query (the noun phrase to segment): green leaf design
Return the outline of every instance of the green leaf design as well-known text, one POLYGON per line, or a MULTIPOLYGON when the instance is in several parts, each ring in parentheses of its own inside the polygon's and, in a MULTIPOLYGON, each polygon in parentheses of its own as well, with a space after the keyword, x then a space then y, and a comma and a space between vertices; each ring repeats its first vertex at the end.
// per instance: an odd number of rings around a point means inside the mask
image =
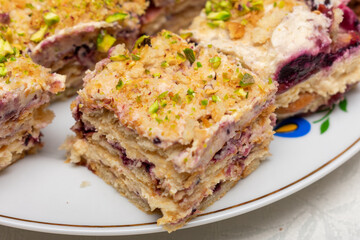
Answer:
POLYGON ((339 106, 342 111, 347 112, 347 99, 346 98, 344 99, 341 101, 340 100, 339 106))
POLYGON ((321 134, 325 133, 328 129, 330 125, 329 117, 328 119, 327 117, 326 121, 325 121, 322 123, 320 128, 321 134))
POLYGON ((335 107, 333 104, 332 107, 328 110, 327 114, 320 119, 315 121, 312 122, 314 123, 318 123, 322 121, 328 117, 333 111, 335 107))

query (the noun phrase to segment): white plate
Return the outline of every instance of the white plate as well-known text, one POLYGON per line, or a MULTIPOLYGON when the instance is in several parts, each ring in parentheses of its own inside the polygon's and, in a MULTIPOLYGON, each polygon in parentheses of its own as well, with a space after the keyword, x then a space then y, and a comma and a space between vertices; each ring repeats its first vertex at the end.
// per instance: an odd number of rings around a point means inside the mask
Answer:
MULTIPOLYGON (((39 154, 27 157, 0 173, 0 224, 30 230, 66 234, 93 235, 124 235, 148 233, 163 231, 154 223, 157 217, 141 212, 113 189, 85 168, 64 163, 64 152, 57 150, 67 135, 71 134, 69 128, 74 122, 70 114, 69 101, 54 104, 52 108, 57 116, 53 124, 44 131, 44 141, 46 145, 39 154)), ((251 175, 237 184, 232 190, 200 216, 188 223, 186 227, 192 227, 221 220, 251 211, 281 199, 309 185, 332 171, 354 155, 360 148, 360 88, 358 87, 347 96, 348 104, 346 114, 338 106, 330 116, 330 127, 324 134, 320 134, 320 123, 314 124, 313 121, 325 116, 325 111, 306 118, 311 124, 311 130, 307 135, 296 138, 285 138, 276 136, 271 146, 272 157, 267 160, 251 175)))

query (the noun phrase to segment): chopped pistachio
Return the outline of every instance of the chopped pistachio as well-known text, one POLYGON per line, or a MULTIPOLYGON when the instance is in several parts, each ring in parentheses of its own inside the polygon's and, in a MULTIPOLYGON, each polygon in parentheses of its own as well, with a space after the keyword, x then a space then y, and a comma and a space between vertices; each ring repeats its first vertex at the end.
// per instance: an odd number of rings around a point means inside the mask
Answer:
POLYGON ((247 25, 248 24, 248 20, 247 19, 243 19, 240 23, 242 25, 247 25))
POLYGON ((136 102, 139 103, 141 102, 141 95, 140 95, 136 97, 136 102))
POLYGON ((42 27, 30 37, 30 40, 36 43, 37 43, 43 40, 44 37, 48 29, 48 26, 46 25, 42 27))
POLYGON ((221 101, 220 97, 219 97, 216 95, 212 95, 212 100, 214 103, 219 102, 221 101))
POLYGON ((253 11, 259 11, 263 10, 264 6, 263 8, 263 2, 262 0, 258 0, 258 1, 251 2, 251 5, 250 10, 253 11))
POLYGON ((180 37, 184 39, 188 39, 188 38, 192 37, 193 34, 190 32, 186 33, 184 33, 180 34, 180 37))
POLYGON ((158 101, 156 101, 149 107, 148 111, 151 115, 152 114, 156 113, 159 109, 159 105, 158 101))
POLYGON ((253 76, 248 73, 245 73, 240 81, 239 85, 242 87, 246 87, 251 85, 255 83, 254 78, 253 76))
POLYGON ((34 7, 31 3, 27 3, 26 2, 25 7, 30 9, 34 9, 34 7))
POLYGON ((155 119, 158 123, 159 124, 163 122, 163 120, 157 117, 155 117, 155 119))
POLYGON ((215 21, 211 21, 207 23, 208 26, 212 28, 219 28, 217 27, 225 28, 225 22, 222 20, 219 20, 215 21))
POLYGON ((201 62, 198 62, 196 63, 198 68, 201 68, 202 66, 201 62))
POLYGON ((165 107, 167 106, 167 101, 166 100, 162 100, 160 103, 160 106, 164 108, 165 107))
POLYGON ((164 68, 169 67, 169 63, 166 62, 168 61, 165 61, 161 62, 161 67, 164 68))
POLYGON ((143 46, 147 45, 151 46, 151 38, 149 36, 145 35, 142 36, 136 40, 134 47, 134 49, 137 48, 141 48, 143 46))
POLYGON ((247 94, 246 93, 244 90, 245 89, 239 88, 235 90, 234 93, 239 96, 242 97, 246 97, 247 94))
POLYGON ((221 58, 217 56, 215 57, 210 59, 209 62, 211 67, 215 69, 216 69, 220 66, 221 62, 221 58))
POLYGON ((9 54, 14 54, 14 49, 13 49, 8 41, 4 41, 4 40, 0 38, 0 56, 3 56, 4 57, 9 54))
POLYGON ((212 5, 211 1, 207 1, 205 7, 205 13, 208 14, 212 11, 212 5))
POLYGON ((133 61, 139 61, 141 59, 139 55, 133 54, 132 53, 131 57, 133 61))
POLYGON ((116 87, 117 90, 120 90, 124 85, 124 83, 122 79, 120 79, 117 84, 116 87))
POLYGON ((158 78, 162 77, 161 76, 161 74, 159 73, 155 73, 154 72, 153 77, 158 78))
POLYGON ((177 57, 177 59, 182 61, 186 61, 186 57, 181 53, 178 52, 177 55, 176 59, 177 57))
POLYGON ((192 65, 195 61, 195 55, 193 50, 189 48, 187 48, 183 50, 184 53, 186 57, 189 61, 192 65))
POLYGON ((189 95, 193 96, 195 93, 195 91, 190 88, 187 90, 187 95, 189 95))
POLYGON ((285 6, 285 2, 282 0, 281 0, 278 5, 279 8, 283 8, 285 6))
POLYGON ((44 14, 44 20, 46 24, 46 25, 50 26, 55 24, 59 22, 60 20, 59 16, 56 14, 52 12, 47 12, 49 13, 44 14))
POLYGON ((115 13, 111 15, 107 17, 106 17, 105 21, 109 23, 117 21, 125 20, 124 19, 129 15, 125 13, 115 13))
POLYGON ((6 76, 8 71, 7 70, 5 66, 0 66, 0 77, 5 77, 6 76))
POLYGON ((97 41, 97 47, 98 51, 106 53, 113 45, 116 41, 116 39, 110 35, 105 33, 103 36, 103 34, 99 34, 97 41))
POLYGON ((164 91, 166 92, 163 92, 156 98, 160 100, 166 97, 168 93, 168 91, 164 91))
POLYGON ((117 56, 112 56, 109 58, 113 61, 123 61, 131 59, 127 56, 125 55, 115 55, 117 56))
POLYGON ((270 77, 269 76, 268 83, 268 84, 272 84, 273 82, 272 78, 270 77))
POLYGON ((172 36, 169 31, 165 31, 164 30, 163 35, 166 39, 170 39, 172 36))
POLYGON ((206 99, 202 100, 201 101, 201 105, 203 106, 207 106, 208 104, 208 100, 206 99))
POLYGON ((177 93, 170 99, 176 103, 181 103, 181 98, 179 94, 177 93))
POLYGON ((226 21, 230 19, 231 17, 231 13, 228 11, 221 11, 219 12, 211 12, 207 15, 207 19, 212 20, 219 20, 226 21))

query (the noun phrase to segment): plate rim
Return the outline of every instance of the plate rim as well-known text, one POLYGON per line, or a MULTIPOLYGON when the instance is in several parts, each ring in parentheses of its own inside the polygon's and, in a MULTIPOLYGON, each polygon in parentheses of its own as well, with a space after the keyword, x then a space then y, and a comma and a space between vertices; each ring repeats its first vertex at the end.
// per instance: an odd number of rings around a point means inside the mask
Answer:
MULTIPOLYGON (((356 154, 360 149, 360 136, 355 141, 334 157, 314 170, 302 177, 278 189, 271 192, 244 202, 220 209, 198 215, 197 217, 185 225, 182 229, 198 226, 223 220, 243 214, 270 204, 280 200, 304 188, 325 176, 340 166, 356 154), (206 219, 202 217, 207 216, 206 219), (240 208, 244 206, 248 207, 240 208)), ((59 234, 70 235, 97 236, 109 236, 134 235, 160 232, 165 231, 154 222, 120 225, 87 225, 69 224, 45 222, 8 216, 0 214, 0 224, 5 226, 34 231, 59 234)))

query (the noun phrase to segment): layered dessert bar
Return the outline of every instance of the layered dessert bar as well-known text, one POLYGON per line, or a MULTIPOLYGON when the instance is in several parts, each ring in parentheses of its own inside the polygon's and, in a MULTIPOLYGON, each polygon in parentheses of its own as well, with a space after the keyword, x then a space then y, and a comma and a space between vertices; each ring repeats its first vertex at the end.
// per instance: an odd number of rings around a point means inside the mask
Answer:
POLYGON ((161 211, 162 217, 157 222, 170 232, 180 227, 226 193, 237 181, 251 173, 268 154, 268 147, 273 135, 272 128, 276 121, 273 113, 276 83, 270 83, 243 67, 237 58, 219 52, 214 48, 197 46, 168 31, 163 31, 153 38, 143 37, 131 53, 121 44, 111 51, 110 57, 98 63, 94 71, 88 73, 84 80, 85 84, 78 97, 72 104, 72 111, 77 123, 72 127, 77 137, 69 138, 65 146, 68 150, 68 161, 86 166, 93 172, 115 188, 137 206, 146 212, 161 211))
POLYGON ((278 82, 279 86, 276 101, 278 119, 301 113, 313 112, 322 107, 332 104, 342 98, 343 94, 360 81, 360 50, 359 23, 352 10, 340 1, 335 2, 325 1, 327 5, 311 1, 282 0, 278 1, 271 0, 257 1, 253 0, 227 1, 210 0, 201 14, 195 19, 187 33, 195 43, 206 46, 210 44, 222 52, 239 57, 243 65, 248 67, 262 78, 278 82))
POLYGON ((35 63, 50 68, 55 72, 67 76, 65 96, 73 95, 82 85, 82 79, 86 70, 94 67, 95 63, 107 56, 107 51, 118 42, 124 42, 131 46, 136 39, 140 31, 140 18, 145 12, 148 3, 144 0, 135 0, 131 1, 117 0, 108 1, 100 0, 44 0, 40 1, 26 0, 0 0, 0 35, 16 47, 27 52, 35 63))
POLYGON ((41 137, 40 130, 46 126, 52 121, 54 114, 46 108, 50 100, 50 96, 64 90, 65 77, 50 72, 50 70, 35 64, 28 58, 20 56, 16 49, 11 47, 10 43, 0 38, 0 171, 28 153, 32 153, 42 146, 40 137, 41 137))

